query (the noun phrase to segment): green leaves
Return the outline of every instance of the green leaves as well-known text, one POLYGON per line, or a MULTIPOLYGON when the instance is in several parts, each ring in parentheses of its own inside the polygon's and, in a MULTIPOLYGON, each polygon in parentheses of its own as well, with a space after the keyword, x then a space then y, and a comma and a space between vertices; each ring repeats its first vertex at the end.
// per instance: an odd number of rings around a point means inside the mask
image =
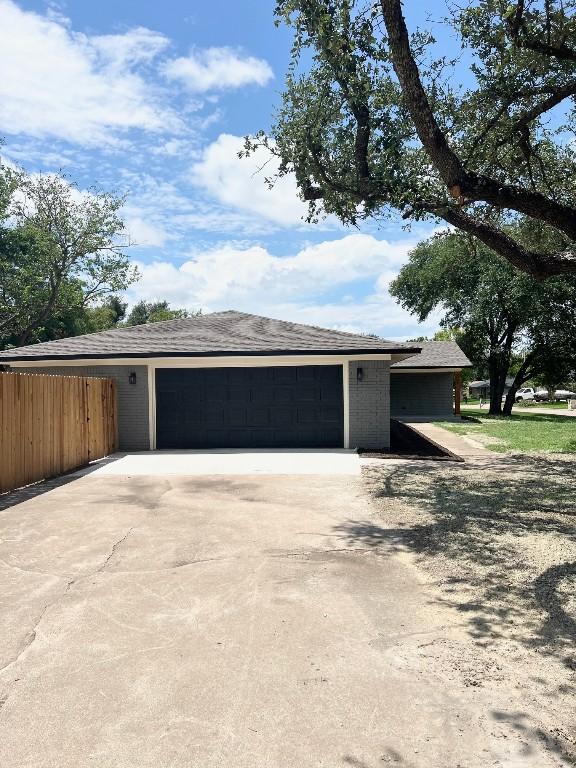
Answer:
POLYGON ((455 9, 444 21, 443 37, 452 39, 455 48, 447 56, 427 30, 415 30, 399 44, 404 23, 397 0, 369 3, 362 0, 280 0, 276 7, 277 19, 294 29, 292 55, 282 100, 269 138, 280 161, 280 174, 294 173, 302 198, 309 201, 308 221, 332 213, 347 224, 401 213, 405 219, 442 219, 478 237, 527 273, 540 276, 576 271, 576 156, 574 152, 576 75, 576 0, 526 0, 522 4, 497 0, 475 0, 455 9), (558 253, 547 252, 544 259, 532 247, 502 238, 502 227, 513 223, 520 215, 571 235, 558 253), (395 17, 395 34, 388 34, 387 26, 395 17), (388 40, 397 41, 394 56, 388 40))
POLYGON ((21 345, 41 338, 56 318, 66 316, 64 328, 92 302, 113 292, 123 290, 137 278, 137 271, 130 263, 125 252, 128 243, 124 235, 124 224, 119 213, 124 201, 122 197, 96 190, 81 192, 66 178, 56 175, 30 175, 0 167, 0 199, 4 190, 4 222, 0 229, 0 343, 21 345))
MULTIPOLYGON (((554 277, 542 283, 515 269, 506 261, 472 238, 458 233, 446 232, 419 244, 411 253, 409 263, 402 268, 389 290, 406 309, 424 320, 434 309, 442 314, 441 324, 446 328, 462 328, 468 354, 479 369, 485 369, 491 360, 503 358, 507 368, 516 353, 532 360, 524 375, 534 376, 549 371, 562 371, 564 376, 576 368, 576 276, 554 277)), ((527 221, 515 224, 513 233, 519 241, 530 241, 542 248, 554 249, 562 246, 548 229, 535 226, 533 222, 527 221)))

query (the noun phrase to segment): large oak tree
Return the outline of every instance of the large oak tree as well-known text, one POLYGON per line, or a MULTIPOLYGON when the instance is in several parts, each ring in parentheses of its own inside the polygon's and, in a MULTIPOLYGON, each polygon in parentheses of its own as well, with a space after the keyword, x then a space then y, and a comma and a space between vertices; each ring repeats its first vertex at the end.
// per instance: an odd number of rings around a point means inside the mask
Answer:
MULTIPOLYGON (((554 276, 545 281, 538 281, 513 267, 494 252, 465 233, 445 232, 421 243, 411 252, 409 263, 402 268, 389 290, 403 306, 423 321, 433 310, 441 313, 443 327, 459 329, 459 341, 478 370, 488 370, 490 382, 490 413, 510 415, 517 389, 529 380, 539 378, 553 386, 560 384, 576 370, 576 275, 554 276), (514 379, 504 402, 503 397, 506 380, 510 376, 514 379)), ((532 228, 527 232, 515 229, 508 234, 521 242, 528 239, 541 244, 532 228)))
POLYGON ((280 174, 294 172, 302 197, 310 202, 310 219, 322 212, 334 213, 346 224, 399 211, 407 220, 438 219, 470 234, 518 268, 538 279, 576 271, 576 164, 574 151, 576 76, 576 0, 476 0, 452 7, 450 16, 442 21, 454 44, 454 51, 441 56, 428 30, 408 29, 400 0, 279 0, 276 11, 279 23, 288 23, 294 30, 293 52, 282 103, 271 133, 247 139, 247 153, 264 143, 280 158, 280 174), (515 238, 507 224, 528 221, 551 231, 552 251, 515 238))

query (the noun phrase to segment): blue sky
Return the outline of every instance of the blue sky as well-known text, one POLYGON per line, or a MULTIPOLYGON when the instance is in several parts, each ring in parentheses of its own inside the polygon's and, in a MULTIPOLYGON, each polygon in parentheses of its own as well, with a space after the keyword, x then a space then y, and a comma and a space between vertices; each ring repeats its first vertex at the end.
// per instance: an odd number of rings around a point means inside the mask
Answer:
MULTIPOLYGON (((331 220, 312 226, 301 221, 305 206, 297 197, 293 180, 286 179, 270 192, 257 169, 265 158, 241 162, 236 156, 244 135, 268 127, 281 90, 290 48, 290 30, 273 25, 273 0, 195 2, 188 0, 115 0, 52 2, 0 0, 0 134, 7 140, 3 155, 31 171, 64 170, 82 187, 95 185, 127 194, 124 216, 134 244, 128 254, 140 267, 141 279, 126 293, 129 301, 167 299, 174 305, 211 311, 230 308, 348 330, 376 332, 394 339, 433 333, 437 325, 434 319, 420 326, 391 299, 386 288, 406 259, 409 249, 432 229, 424 226, 406 233, 397 219, 378 228, 348 229, 331 220)), ((411 21, 426 22, 423 10, 411 21)))

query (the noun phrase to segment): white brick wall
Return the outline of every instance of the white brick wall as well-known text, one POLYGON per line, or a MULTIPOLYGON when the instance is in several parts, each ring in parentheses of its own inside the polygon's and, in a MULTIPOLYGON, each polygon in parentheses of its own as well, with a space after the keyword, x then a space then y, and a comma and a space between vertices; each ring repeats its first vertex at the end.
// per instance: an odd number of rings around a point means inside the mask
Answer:
POLYGON ((367 360, 349 363, 349 407, 350 423, 349 444, 351 448, 387 448, 390 444, 390 361, 367 360), (358 382, 357 369, 362 367, 363 375, 362 380, 358 382))

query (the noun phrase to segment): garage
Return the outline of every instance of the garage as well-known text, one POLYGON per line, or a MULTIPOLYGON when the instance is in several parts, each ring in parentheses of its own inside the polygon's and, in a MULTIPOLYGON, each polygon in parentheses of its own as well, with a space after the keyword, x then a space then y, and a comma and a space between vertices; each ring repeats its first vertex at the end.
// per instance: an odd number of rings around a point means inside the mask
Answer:
POLYGON ((157 368, 156 373, 156 448, 293 448, 297 447, 324 448, 342 447, 344 439, 343 388, 342 365, 306 365, 302 366, 186 368, 157 368))
POLYGON ((390 415, 443 415, 452 413, 452 377, 471 364, 455 342, 404 343, 229 310, 167 321, 122 327, 0 352, 1 362, 12 368, 64 375, 114 378, 118 409, 118 446, 123 452, 178 448, 387 448, 390 443, 390 415))

